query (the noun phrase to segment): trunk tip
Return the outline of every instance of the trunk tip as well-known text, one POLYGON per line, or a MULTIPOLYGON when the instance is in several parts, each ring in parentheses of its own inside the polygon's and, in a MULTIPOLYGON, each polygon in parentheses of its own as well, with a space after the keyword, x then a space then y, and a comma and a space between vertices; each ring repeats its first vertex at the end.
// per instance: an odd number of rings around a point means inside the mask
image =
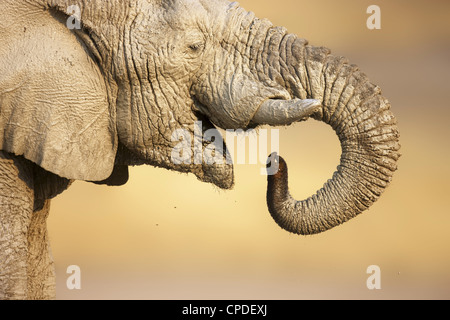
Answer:
POLYGON ((285 161, 277 152, 274 152, 268 156, 266 167, 268 177, 273 177, 277 178, 278 177, 287 169, 287 165, 285 161))

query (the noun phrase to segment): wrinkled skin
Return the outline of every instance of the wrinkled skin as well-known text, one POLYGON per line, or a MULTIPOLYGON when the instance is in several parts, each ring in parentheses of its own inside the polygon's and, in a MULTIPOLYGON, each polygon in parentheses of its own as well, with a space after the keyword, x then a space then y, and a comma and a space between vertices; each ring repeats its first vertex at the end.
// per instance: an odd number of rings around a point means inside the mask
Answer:
MULTIPOLYGON (((201 180, 229 190, 233 185, 233 166, 224 162, 228 152, 224 146, 214 144, 221 160, 215 163, 194 161, 195 151, 191 153, 192 160, 176 163, 170 158, 179 141, 172 136, 177 129, 184 129, 197 136, 194 123, 202 120, 202 131, 217 127, 224 129, 244 129, 261 125, 286 125, 311 118, 329 123, 339 136, 343 152, 340 165, 332 180, 313 196, 303 201, 297 201, 290 196, 287 183, 287 166, 283 159, 275 156, 270 159, 280 162, 279 171, 268 179, 268 209, 279 226, 293 233, 310 234, 325 231, 346 221, 368 208, 390 183, 399 155, 398 131, 389 104, 378 87, 370 83, 365 75, 343 58, 332 56, 327 48, 309 46, 307 42, 264 20, 260 20, 234 3, 223 0, 121 0, 105 2, 98 0, 4 0, 0 5, 0 79, 0 205, 1 209, 0 262, 0 298, 54 299, 54 274, 45 225, 51 199, 66 189, 74 179, 110 185, 122 185, 128 181, 128 166, 146 164, 196 175, 201 180), (68 7, 76 4, 81 14, 81 29, 68 29, 68 7)), ((201 144, 206 149, 212 142, 204 139, 201 144)))

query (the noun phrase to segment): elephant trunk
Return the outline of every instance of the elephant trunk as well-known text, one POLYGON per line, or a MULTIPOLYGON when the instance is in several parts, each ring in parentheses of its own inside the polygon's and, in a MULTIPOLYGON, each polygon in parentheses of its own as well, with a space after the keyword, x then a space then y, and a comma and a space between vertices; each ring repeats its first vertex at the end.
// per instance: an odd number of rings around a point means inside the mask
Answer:
POLYGON ((400 156, 399 134, 395 118, 391 112, 389 103, 381 94, 381 89, 370 83, 365 75, 359 71, 357 67, 348 63, 344 58, 331 55, 329 49, 309 46, 306 41, 286 33, 284 29, 274 28, 269 31, 270 36, 266 42, 267 62, 265 68, 269 77, 285 87, 293 97, 300 99, 313 99, 321 102, 322 108, 310 115, 330 125, 338 135, 342 148, 342 154, 340 164, 333 176, 316 194, 303 201, 295 201, 289 193, 287 181, 287 166, 283 159, 279 158, 279 171, 274 175, 268 176, 267 202, 270 213, 276 222, 284 229, 293 233, 306 235, 319 233, 332 228, 354 217, 371 206, 378 198, 390 182, 393 174, 397 167, 396 163, 400 156))

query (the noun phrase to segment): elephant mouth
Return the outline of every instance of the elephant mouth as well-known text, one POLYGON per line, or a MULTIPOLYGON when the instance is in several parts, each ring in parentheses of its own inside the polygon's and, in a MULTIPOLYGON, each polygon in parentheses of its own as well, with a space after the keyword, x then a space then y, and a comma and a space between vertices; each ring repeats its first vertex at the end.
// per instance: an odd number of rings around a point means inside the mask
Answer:
POLYGON ((200 115, 201 116, 205 116, 208 117, 209 111, 208 112, 208 107, 202 103, 200 101, 196 96, 192 96, 193 106, 192 105, 192 110, 197 117, 198 119, 200 115))

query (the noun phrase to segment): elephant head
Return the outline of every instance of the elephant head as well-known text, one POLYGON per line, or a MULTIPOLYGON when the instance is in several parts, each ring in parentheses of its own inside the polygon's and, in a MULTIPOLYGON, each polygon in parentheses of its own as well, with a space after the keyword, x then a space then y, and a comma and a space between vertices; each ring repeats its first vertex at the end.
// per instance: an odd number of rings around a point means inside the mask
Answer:
MULTIPOLYGON (((369 207, 389 184, 399 157, 399 135, 390 106, 378 87, 370 83, 366 76, 344 58, 332 55, 327 48, 310 46, 307 41, 246 11, 237 4, 224 0, 131 0, 127 1, 63 0, 7 1, 5 11, 24 10, 29 14, 16 15, 11 28, 1 27, 2 37, 7 39, 0 49, 0 149, 19 155, 64 178, 94 181, 104 181, 125 166, 145 163, 172 170, 194 173, 200 180, 228 189, 233 186, 233 167, 225 161, 213 163, 195 162, 195 151, 190 162, 173 163, 171 155, 179 141, 174 141, 173 134, 177 129, 185 129, 198 136, 193 123, 202 121, 202 131, 217 127, 225 129, 244 129, 261 125, 286 125, 312 117, 331 125, 339 137, 342 147, 341 164, 331 180, 316 194, 304 201, 295 201, 289 194, 287 187, 287 167, 281 157, 279 173, 269 177, 268 204, 272 216, 284 228, 291 232, 305 234, 321 232, 348 220, 369 207), (79 13, 80 28, 68 28, 68 20, 73 12, 67 8, 76 8, 79 13)), ((226 148, 217 148, 224 160, 227 154, 226 148)), ((202 145, 206 148, 211 142, 204 138, 202 145)))

